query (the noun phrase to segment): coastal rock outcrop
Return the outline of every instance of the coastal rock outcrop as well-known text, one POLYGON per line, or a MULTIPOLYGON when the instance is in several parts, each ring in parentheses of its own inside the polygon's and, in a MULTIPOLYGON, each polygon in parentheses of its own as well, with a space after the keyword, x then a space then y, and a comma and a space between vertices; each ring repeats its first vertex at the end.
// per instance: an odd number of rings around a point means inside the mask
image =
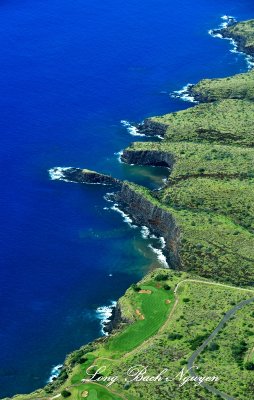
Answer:
POLYGON ((132 150, 131 147, 129 148, 124 150, 122 156, 121 155, 121 160, 129 164, 143 165, 158 166, 172 168, 174 164, 175 160, 173 155, 167 152, 160 151, 156 150, 132 150))
POLYGON ((139 191, 134 189, 131 184, 123 183, 121 190, 115 194, 115 198, 120 204, 132 217, 135 223, 146 226, 156 235, 165 238, 165 244, 164 253, 171 268, 178 268, 181 264, 179 252, 180 244, 180 230, 175 219, 170 212, 169 212, 155 204, 139 191))
POLYGON ((224 27, 220 29, 213 30, 211 33, 221 35, 222 38, 231 39, 236 43, 237 50, 246 54, 253 57, 254 55, 253 31, 254 27, 254 19, 246 21, 237 23, 238 22, 229 23, 227 27, 224 27))
POLYGON ((158 122, 152 120, 152 119, 146 118, 142 124, 137 125, 138 132, 149 136, 155 136, 164 137, 164 136, 166 132, 167 128, 165 125, 158 122))
POLYGON ((108 333, 109 334, 116 330, 121 329, 124 324, 129 324, 133 322, 124 317, 123 313, 122 312, 120 302, 117 302, 116 306, 112 309, 112 314, 109 319, 107 323, 105 323, 103 328, 104 332, 108 333))
POLYGON ((121 186, 121 181, 109 175, 107 175, 86 169, 75 168, 71 167, 65 168, 57 167, 50 170, 50 175, 53 180, 62 180, 71 182, 91 184, 97 184, 108 185, 121 186))

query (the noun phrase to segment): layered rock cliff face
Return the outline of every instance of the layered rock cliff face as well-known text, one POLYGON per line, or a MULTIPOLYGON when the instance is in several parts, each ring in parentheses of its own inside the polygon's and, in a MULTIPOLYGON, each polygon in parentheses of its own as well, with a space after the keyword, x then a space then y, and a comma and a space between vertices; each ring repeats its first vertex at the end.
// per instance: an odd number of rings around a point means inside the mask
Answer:
MULTIPOLYGON (((110 176, 85 169, 72 168, 61 169, 62 179, 72 182, 90 184, 112 185, 118 190, 114 196, 117 202, 121 204, 121 208, 130 214, 135 222, 140 226, 145 225, 156 235, 165 239, 166 243, 164 252, 168 262, 171 267, 176 268, 180 266, 179 246, 180 244, 180 231, 173 216, 164 209, 155 204, 151 198, 151 200, 139 191, 134 189, 134 185, 127 182, 123 182, 110 176)), ((146 165, 160 165, 170 167, 174 164, 174 159, 172 155, 159 151, 130 151, 126 150, 123 155, 123 159, 130 163, 134 163, 146 165)), ((106 329, 108 331, 116 329, 123 320, 119 306, 117 306, 114 312, 111 320, 106 329)))
POLYGON ((156 236, 164 237, 166 245, 164 252, 169 264, 173 268, 178 268, 181 264, 179 252, 180 246, 180 230, 174 217, 168 212, 162 208, 161 208, 148 199, 138 191, 132 188, 132 186, 127 183, 123 183, 121 191, 117 192, 115 196, 116 199, 121 205, 132 217, 135 223, 147 226, 156 236))
POLYGON ((165 135, 167 128, 168 127, 164 125, 152 120, 153 119, 147 119, 141 124, 140 124, 137 126, 139 133, 144 134, 151 136, 158 136, 162 137, 165 135))
POLYGON ((172 154, 161 151, 151 150, 137 150, 125 149, 121 157, 122 161, 131 164, 143 165, 158 166, 167 167, 172 168, 174 164, 175 160, 173 155, 172 154))

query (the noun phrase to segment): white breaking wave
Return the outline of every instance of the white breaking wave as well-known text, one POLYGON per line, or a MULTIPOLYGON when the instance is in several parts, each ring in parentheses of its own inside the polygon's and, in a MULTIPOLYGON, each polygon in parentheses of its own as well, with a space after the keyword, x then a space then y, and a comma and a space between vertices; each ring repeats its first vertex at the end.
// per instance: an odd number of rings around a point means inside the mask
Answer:
POLYGON ((166 242, 164 238, 165 237, 160 237, 159 239, 161 243, 162 248, 163 250, 166 246, 166 242))
MULTIPOLYGON (((51 180, 61 180, 67 182, 73 182, 65 178, 64 170, 65 171, 72 169, 72 167, 55 167, 48 170, 51 180)), ((73 183, 75 183, 74 181, 73 183)))
POLYGON ((254 68, 254 58, 252 56, 248 55, 247 54, 246 59, 248 69, 250 69, 254 68))
MULTIPOLYGON (((218 32, 215 31, 218 31, 220 29, 224 29, 231 25, 233 23, 237 22, 237 20, 232 16, 225 15, 221 17, 221 18, 223 22, 220 24, 218 28, 214 29, 210 29, 208 32, 211 36, 216 37, 222 39, 223 39, 223 35, 218 32)), ((229 38, 228 38, 228 40, 233 40, 229 38)))
POLYGON ((232 53, 238 54, 242 54, 245 58, 247 65, 247 69, 252 69, 254 66, 254 60, 252 56, 248 55, 247 55, 243 52, 239 51, 238 48, 236 41, 234 39, 230 38, 223 37, 222 33, 216 32, 220 29, 224 29, 231 25, 233 23, 237 22, 237 20, 232 16, 225 15, 220 18, 224 21, 219 25, 219 28, 215 30, 211 29, 207 32, 212 36, 216 38, 228 40, 232 46, 233 48, 229 51, 232 53))
POLYGON ((122 153, 123 155, 123 150, 122 150, 118 152, 113 153, 116 155, 119 162, 119 163, 123 164, 123 161, 121 159, 122 153))
POLYGON ((223 39, 223 38, 222 34, 218 33, 215 33, 213 29, 211 29, 208 31, 209 35, 210 35, 215 38, 218 38, 223 39))
POLYGON ((106 336, 108 336, 108 333, 104 330, 108 322, 109 324, 110 320, 113 310, 116 306, 117 302, 115 301, 111 301, 111 304, 108 306, 102 306, 97 308, 96 311, 96 315, 97 317, 100 321, 101 329, 101 333, 106 336))
POLYGON ((131 218, 130 219, 129 215, 124 212, 119 208, 117 203, 116 203, 110 208, 113 210, 119 213, 123 218, 124 222, 125 222, 132 228, 137 228, 137 226, 133 224, 133 222, 131 218))
POLYGON ((186 84, 181 90, 175 91, 174 90, 171 94, 171 98, 172 97, 178 98, 184 101, 187 101, 193 103, 198 103, 193 96, 190 95, 190 88, 194 85, 190 83, 186 84))
POLYGON ((47 382, 48 383, 52 383, 59 375, 63 366, 62 364, 57 364, 59 365, 54 366, 51 371, 50 376, 47 382))
MULTIPOLYGON (((158 237, 150 232, 150 230, 147 226, 143 225, 142 227, 141 225, 141 234, 143 239, 152 239, 159 240, 161 248, 161 249, 156 248, 154 247, 150 244, 148 244, 148 247, 156 254, 159 261, 165 268, 169 268, 165 255, 163 254, 163 250, 166 246, 166 242, 164 238, 165 237, 158 237)), ((118 203, 115 203, 111 208, 111 210, 113 210, 119 213, 123 218, 124 222, 125 222, 132 228, 137 228, 137 225, 134 225, 132 220, 129 215, 124 212, 118 207, 118 203)))
POLYGON ((148 239, 150 236, 150 231, 148 227, 144 226, 142 226, 141 229, 141 234, 144 239, 148 239))
POLYGON ((113 203, 115 201, 112 199, 114 196, 114 192, 110 192, 106 193, 103 197, 107 202, 109 202, 113 203))
POLYGON ((220 25, 221 28, 226 28, 230 25, 238 21, 232 16, 225 15, 221 17, 222 21, 223 21, 220 25))
POLYGON ((132 125, 127 121, 125 120, 121 120, 121 124, 125 127, 126 127, 126 128, 130 135, 135 136, 146 136, 145 134, 139 133, 138 128, 132 125))
POLYGON ((166 259, 165 255, 163 253, 162 249, 158 249, 154 247, 153 247, 150 243, 148 247, 151 248, 152 251, 156 254, 159 261, 164 267, 165 268, 169 268, 169 266, 166 259))

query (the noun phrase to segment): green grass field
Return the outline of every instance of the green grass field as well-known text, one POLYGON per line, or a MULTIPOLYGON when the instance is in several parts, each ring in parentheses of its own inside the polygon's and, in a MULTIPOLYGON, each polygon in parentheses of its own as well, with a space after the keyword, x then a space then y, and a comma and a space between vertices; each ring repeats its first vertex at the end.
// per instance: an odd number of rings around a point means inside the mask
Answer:
POLYGON ((172 308, 174 301, 174 297, 172 291, 167 291, 163 289, 154 287, 156 286, 143 286, 142 284, 141 288, 147 290, 151 290, 152 294, 136 294, 131 296, 131 306, 134 308, 139 310, 144 317, 144 319, 138 319, 135 323, 130 325, 122 332, 110 338, 105 348, 110 351, 111 354, 118 356, 134 349, 144 341, 156 333, 161 326, 165 321, 171 308, 172 308), (166 300, 170 300, 170 304, 166 304, 166 300))
POLYGON ((167 128, 165 136, 166 140, 173 141, 184 141, 207 142, 213 143, 236 144, 247 146, 253 146, 254 142, 253 136, 254 106, 253 102, 244 100, 227 99, 217 102, 198 105, 189 109, 156 117, 149 119, 154 123, 164 124, 167 128))
POLYGON ((239 99, 254 100, 254 71, 252 70, 247 73, 238 74, 226 78, 210 79, 206 79, 202 80, 191 88, 192 95, 200 101, 205 102, 211 102, 220 100, 225 99, 239 99))
POLYGON ((81 400, 85 399, 90 400, 122 400, 122 397, 116 395, 106 388, 103 388, 102 386, 94 384, 84 384, 86 385, 82 385, 72 388, 70 388, 71 396, 67 398, 71 400, 81 400))
POLYGON ((193 210, 199 210, 205 212, 222 214, 231 218, 234 223, 254 233, 254 179, 245 180, 233 179, 224 180, 220 179, 204 178, 191 178, 187 180, 182 180, 160 192, 161 200, 163 204, 172 207, 193 210))
POLYGON ((230 26, 225 29, 224 30, 225 37, 230 37, 238 40, 238 42, 241 42, 241 50, 253 55, 254 49, 254 19, 253 19, 245 21, 239 22, 230 26))

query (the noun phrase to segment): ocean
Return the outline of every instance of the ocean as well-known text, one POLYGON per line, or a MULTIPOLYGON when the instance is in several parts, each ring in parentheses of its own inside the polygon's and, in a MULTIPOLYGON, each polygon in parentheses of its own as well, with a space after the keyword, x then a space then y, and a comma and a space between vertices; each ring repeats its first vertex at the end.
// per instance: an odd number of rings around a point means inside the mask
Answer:
POLYGON ((165 0, 128 1, 68 0, 3 0, 0 5, 0 109, 1 213, 0 358, 0 397, 31 391, 44 385, 49 378, 53 367, 63 362, 66 354, 102 334, 102 318, 108 315, 110 306, 123 294, 129 285, 142 277, 149 269, 164 263, 161 240, 149 239, 145 226, 141 229, 132 225, 130 219, 105 199, 108 188, 95 185, 87 186, 51 180, 48 171, 51 167, 84 167, 134 181, 157 189, 166 175, 165 169, 144 168, 120 164, 118 153, 132 141, 147 139, 135 135, 132 124, 147 117, 190 107, 191 103, 170 97, 171 92, 203 78, 221 77, 248 70, 244 55, 232 52, 230 41, 217 39, 208 34, 209 29, 218 27, 224 14, 231 15, 240 20, 254 17, 254 5, 252 1, 225 0, 221 1, 165 0))

